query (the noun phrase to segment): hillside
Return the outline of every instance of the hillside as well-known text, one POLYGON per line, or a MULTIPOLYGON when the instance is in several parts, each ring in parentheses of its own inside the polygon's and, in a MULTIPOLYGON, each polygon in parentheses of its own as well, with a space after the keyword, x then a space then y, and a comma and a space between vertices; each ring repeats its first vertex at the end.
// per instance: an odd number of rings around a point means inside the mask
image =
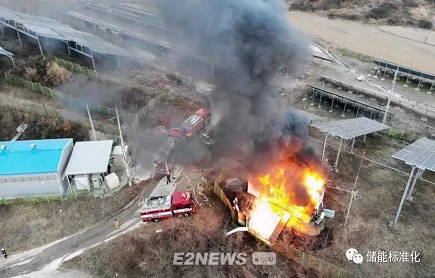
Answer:
POLYGON ((341 18, 372 23, 405 26, 410 26, 428 29, 434 29, 435 21, 435 0, 398 0, 394 1, 372 0, 368 1, 364 0, 286 0, 289 6, 289 10, 310 11, 327 16, 334 15, 341 18))

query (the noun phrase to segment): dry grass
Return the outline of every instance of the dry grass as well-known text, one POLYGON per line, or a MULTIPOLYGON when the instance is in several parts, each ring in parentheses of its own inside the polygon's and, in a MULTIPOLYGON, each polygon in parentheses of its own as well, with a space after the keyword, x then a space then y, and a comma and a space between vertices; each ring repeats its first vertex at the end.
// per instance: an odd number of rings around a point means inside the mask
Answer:
POLYGON ((386 1, 361 1, 353 0, 349 1, 339 0, 287 0, 291 10, 314 11, 324 15, 334 15, 339 18, 362 21, 373 23, 403 26, 412 26, 420 28, 429 29, 433 28, 431 11, 433 12, 433 5, 430 1, 418 0, 386 1))
POLYGON ((66 81, 71 77, 71 73, 64 67, 60 65, 55 61, 50 58, 39 56, 29 58, 23 62, 23 64, 18 66, 18 68, 14 69, 11 73, 20 75, 29 80, 33 82, 37 82, 49 87, 54 87, 58 86, 66 81))
MULTIPOLYGON (((350 197, 348 193, 330 189, 325 198, 326 207, 336 210, 336 219, 327 220, 327 226, 334 229, 334 240, 332 246, 322 250, 313 252, 314 255, 349 270, 358 277, 428 277, 435 272, 435 267, 432 262, 435 257, 435 251, 432 247, 435 236, 433 228, 433 216, 435 212, 433 201, 435 194, 434 186, 422 181, 418 182, 413 192, 414 202, 405 201, 398 224, 398 231, 392 232, 388 229, 388 225, 394 218, 409 175, 396 172, 387 168, 365 161, 362 167, 357 185, 358 193, 363 198, 354 202, 347 227, 343 227, 345 211, 345 207, 339 203, 348 204, 350 197), (367 260, 367 251, 415 251, 420 253, 421 263, 370 263, 364 262, 361 266, 348 262, 344 255, 347 249, 352 247, 356 248, 367 260)), ((391 155, 397 150, 403 147, 404 143, 381 137, 382 138, 368 138, 366 157, 390 165, 408 173, 410 169, 401 162, 393 159, 391 155)), ((339 185, 342 189, 352 190, 360 159, 343 152, 340 158, 338 175, 331 174, 332 185, 339 185)), ((336 150, 328 150, 327 158, 335 158, 336 150)), ((427 173, 422 178, 434 181, 435 175, 427 173)))
POLYGON ((65 67, 61 66, 54 61, 51 61, 47 63, 46 68, 46 74, 44 77, 44 81, 49 84, 51 84, 54 86, 61 84, 70 78, 71 74, 70 73, 65 67))
POLYGON ((36 68, 32 67, 25 67, 24 70, 23 77, 28 80, 37 80, 38 76, 38 72, 37 72, 36 68))
POLYGON ((26 112, 6 106, 0 105, 0 112, 0 141, 4 140, 8 141, 16 135, 16 129, 21 123, 25 123, 29 125, 26 131, 20 138, 22 140, 45 139, 68 138, 72 138, 76 141, 82 141, 86 139, 88 135, 88 126, 83 124, 82 123, 48 115, 44 116, 36 111, 30 111, 26 112))
POLYGON ((72 260, 65 263, 63 267, 71 269, 80 269, 97 277, 120 277, 245 277, 250 274, 254 277, 264 277, 265 273, 269 273, 269 277, 319 277, 315 272, 302 269, 286 258, 278 255, 276 266, 253 266, 249 257, 253 250, 258 251, 264 251, 268 250, 263 244, 259 243, 247 234, 235 234, 229 237, 224 237, 225 225, 230 217, 226 207, 218 200, 217 201, 210 189, 206 193, 212 198, 211 202, 212 206, 204 205, 199 209, 197 214, 189 218, 171 219, 158 223, 146 223, 140 229, 119 238, 110 243, 99 246, 72 260), (248 263, 244 266, 173 266, 173 256, 174 252, 248 252, 248 263), (154 232, 159 229, 164 230, 158 234, 154 232))
POLYGON ((41 203, 34 205, 0 205, 0 217, 2 220, 2 225, 0 225, 0 238, 2 238, 2 242, 10 252, 16 252, 26 250, 37 247, 78 232, 110 216, 125 206, 134 198, 149 184, 154 181, 150 180, 130 187, 125 187, 119 192, 109 197, 104 198, 86 197, 80 197, 79 199, 45 203, 41 203))

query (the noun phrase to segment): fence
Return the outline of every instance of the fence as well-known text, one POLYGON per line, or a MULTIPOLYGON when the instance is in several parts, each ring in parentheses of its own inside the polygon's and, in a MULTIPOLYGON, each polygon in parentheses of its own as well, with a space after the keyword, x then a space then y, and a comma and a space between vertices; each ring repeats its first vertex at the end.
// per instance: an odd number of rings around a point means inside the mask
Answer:
MULTIPOLYGON (((76 97, 72 97, 68 94, 44 86, 39 83, 33 82, 11 74, 5 72, 5 78, 9 83, 26 88, 33 91, 50 97, 55 98, 62 102, 64 105, 69 106, 80 109, 86 112, 86 101, 76 97)), ((100 114, 107 117, 112 117, 116 116, 116 112, 115 108, 110 107, 101 105, 97 105, 94 107, 89 108, 93 111, 98 111, 99 115, 100 114)), ((136 118, 136 114, 132 113, 125 112, 124 114, 132 121, 136 118)))
POLYGON ((94 70, 66 60, 55 57, 55 60, 58 64, 63 66, 69 70, 74 72, 77 73, 86 75, 87 77, 92 79, 97 78, 101 80, 102 81, 114 83, 120 83, 118 84, 128 85, 128 83, 117 77, 106 73, 100 72, 98 72, 94 70))
POLYGON ((58 64, 63 66, 69 70, 74 72, 77 73, 86 75, 88 78, 92 79, 97 78, 104 82, 117 83, 123 85, 129 85, 129 83, 124 80, 113 75, 110 75, 106 73, 102 72, 98 72, 94 70, 66 60, 55 57, 55 60, 58 64))
MULTIPOLYGON (((303 252, 297 249, 290 246, 290 243, 285 242, 281 240, 277 240, 272 246, 272 249, 276 252, 283 255, 307 268, 311 268, 315 269, 325 277, 352 277, 349 272, 333 264, 327 262, 322 259, 316 257, 303 252)), ((222 180, 222 173, 216 178, 214 184, 214 192, 221 200, 225 205, 229 207, 234 220, 235 218, 235 213, 230 202, 223 191, 219 185, 222 180)))
POLYGON ((137 114, 140 117, 145 117, 149 111, 152 111, 155 107, 157 105, 163 100, 167 97, 167 92, 164 92, 158 95, 147 103, 137 114))
MULTIPOLYGON (((224 204, 230 208, 232 208, 231 202, 229 200, 226 196, 222 189, 220 188, 219 183, 221 182, 222 176, 222 172, 216 179, 214 183, 214 192, 220 199, 224 204)), ((230 209, 233 219, 237 219, 236 218, 235 212, 231 209, 230 209)))
POLYGON ((44 203, 48 203, 51 201, 62 201, 64 198, 61 196, 47 196, 45 197, 33 197, 19 198, 9 199, 1 198, 0 201, 0 205, 12 205, 31 204, 44 203))
POLYGON ((74 72, 79 73, 86 75, 90 78, 96 78, 97 76, 97 72, 88 68, 72 62, 68 61, 55 57, 55 62, 74 72))
POLYGON ((84 192, 69 192, 65 195, 64 196, 60 195, 49 196, 37 197, 32 197, 14 198, 12 199, 0 198, 0 205, 12 205, 33 204, 55 202, 56 202, 68 200, 72 200, 77 199, 83 196, 87 196, 87 197, 91 194, 87 191, 82 191, 84 192))
MULTIPOLYGON (((86 112, 86 101, 79 98, 73 97, 70 95, 48 87, 46 87, 39 83, 33 82, 17 76, 5 72, 5 80, 15 85, 23 87, 41 94, 57 99, 62 102, 65 106, 69 106, 86 112)), ((158 95, 148 103, 140 110, 136 113, 123 112, 123 114, 131 124, 134 135, 138 129, 139 125, 139 120, 147 117, 148 113, 154 109, 159 103, 167 97, 167 91, 158 95)), ((116 77, 101 73, 95 74, 97 72, 81 65, 55 57, 55 61, 60 65, 64 66, 70 70, 79 73, 87 75, 90 78, 98 78, 102 80, 107 80, 111 82, 119 82, 116 77)), ((195 88, 194 81, 189 77, 184 76, 157 65, 150 65, 153 69, 165 72, 167 74, 171 74, 180 79, 183 84, 192 87, 193 91, 195 88)), ((116 109, 111 107, 100 105, 99 104, 90 108, 91 112, 98 112, 100 115, 108 117, 116 117, 116 109)))
MULTIPOLYGON (((69 69, 77 73, 85 74, 90 78, 98 78, 104 81, 115 82, 120 84, 124 84, 124 82, 116 77, 105 73, 98 72, 98 77, 96 71, 72 62, 68 61, 55 57, 55 61, 60 65, 64 66, 69 69)), ((150 64, 149 66, 153 69, 159 71, 172 75, 177 79, 181 80, 182 84, 187 86, 195 90, 195 83, 192 78, 182 75, 176 72, 160 66, 156 64, 150 64)), ((147 113, 150 111, 166 97, 166 92, 160 94, 143 107, 137 114, 137 116, 142 117, 146 117, 147 113)), ((112 116, 115 115, 115 109, 107 107, 104 107, 99 105, 98 110, 100 114, 104 114, 108 116, 112 116)), ((133 122, 138 120, 136 115, 129 115, 129 119, 133 122)))

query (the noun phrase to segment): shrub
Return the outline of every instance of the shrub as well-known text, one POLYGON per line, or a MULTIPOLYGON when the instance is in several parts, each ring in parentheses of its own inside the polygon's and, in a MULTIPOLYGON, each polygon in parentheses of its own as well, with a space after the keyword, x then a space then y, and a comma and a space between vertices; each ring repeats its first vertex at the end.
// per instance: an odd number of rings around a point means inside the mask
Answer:
POLYGON ((361 16, 357 14, 341 14, 337 16, 344 19, 356 21, 361 19, 361 16))
POLYGON ((24 66, 19 66, 10 73, 22 76, 26 79, 31 81, 40 83, 45 86, 52 87, 59 85, 64 82, 70 78, 70 72, 64 67, 49 58, 39 56, 35 58, 29 59, 24 66))
POLYGON ((327 10, 332 9, 336 9, 341 8, 343 1, 344 0, 324 0, 321 5, 320 8, 320 9, 327 10))
POLYGON ((422 19, 417 22, 417 26, 420 28, 427 29, 432 29, 433 27, 433 23, 429 20, 422 19))
POLYGON ((389 18, 387 21, 388 24, 393 25, 402 25, 403 23, 403 19, 401 17, 397 16, 392 16, 394 17, 389 18))
POLYGON ((61 84, 70 78, 70 72, 65 68, 61 66, 54 61, 51 61, 47 63, 46 68, 46 73, 44 77, 44 82, 51 85, 52 86, 56 86, 61 84))
POLYGON ((33 82, 38 80, 38 73, 36 68, 32 67, 25 67, 23 75, 25 79, 33 81, 33 82))
POLYGON ((305 11, 309 11, 313 10, 313 6, 308 2, 303 0, 298 0, 294 2, 289 6, 289 10, 296 10, 305 11))
POLYGON ((397 9, 397 5, 396 4, 388 3, 383 3, 378 6, 368 11, 365 15, 365 17, 369 18, 378 19, 386 18, 387 17, 394 13, 397 9))
POLYGON ((415 0, 402 0, 403 5, 406 7, 413 7, 411 8, 418 7, 419 5, 419 3, 414 1, 415 0))

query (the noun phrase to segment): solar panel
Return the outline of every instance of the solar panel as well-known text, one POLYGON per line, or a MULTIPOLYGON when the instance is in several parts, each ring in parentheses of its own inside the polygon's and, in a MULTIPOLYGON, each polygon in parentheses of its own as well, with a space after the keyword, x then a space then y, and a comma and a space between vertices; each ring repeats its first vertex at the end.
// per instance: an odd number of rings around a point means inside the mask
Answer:
POLYGON ((386 67, 390 69, 391 70, 397 70, 397 68, 399 68, 399 72, 408 73, 409 73, 418 77, 422 77, 426 79, 433 80, 435 80, 435 75, 431 73, 425 72, 420 71, 403 66, 379 60, 374 59, 373 61, 374 63, 375 64, 381 67, 386 67))
POLYGON ((367 118, 365 117, 361 117, 352 119, 327 122, 314 123, 310 125, 315 127, 322 131, 327 133, 333 136, 337 136, 344 139, 348 140, 360 136, 368 134, 382 130, 390 128, 389 126, 367 118))
POLYGON ((435 172, 435 141, 429 139, 425 137, 420 139, 408 146, 392 155, 395 158, 403 161, 409 165, 414 165, 421 169, 433 171, 435 172))
POLYGON ((55 20, 38 16, 20 13, 8 9, 4 7, 0 6, 0 20, 5 21, 12 20, 19 24, 21 24, 40 36, 65 41, 73 41, 87 47, 97 53, 128 57, 134 59, 134 55, 126 50, 122 48, 109 43, 98 37, 92 34, 76 30, 65 25, 55 20))

